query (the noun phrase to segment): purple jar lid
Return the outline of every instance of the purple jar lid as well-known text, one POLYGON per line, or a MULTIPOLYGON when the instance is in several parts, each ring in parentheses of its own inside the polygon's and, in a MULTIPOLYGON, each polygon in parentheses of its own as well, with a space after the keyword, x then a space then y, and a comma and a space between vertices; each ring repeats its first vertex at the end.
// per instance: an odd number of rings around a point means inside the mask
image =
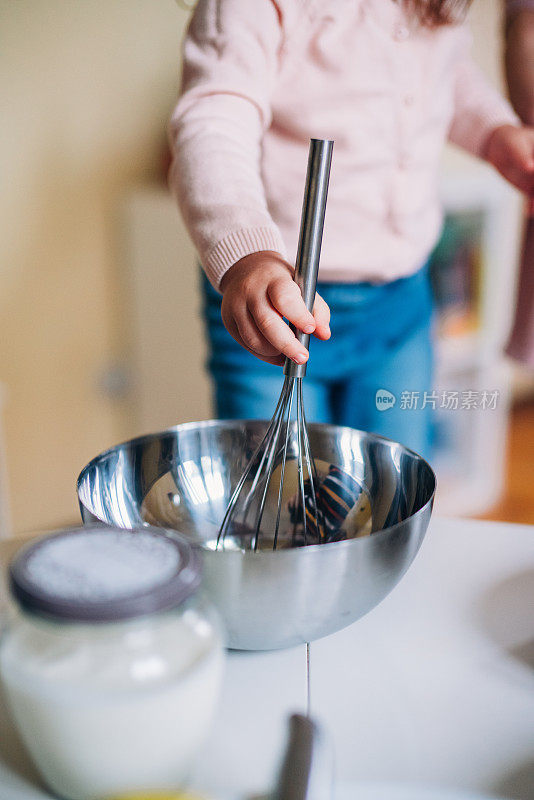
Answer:
POLYGON ((201 556, 185 538, 176 533, 146 528, 123 530, 112 527, 99 526, 69 529, 48 536, 31 545, 16 557, 10 567, 10 589, 21 607, 33 613, 64 621, 101 622, 129 619, 174 608, 191 596, 201 582, 201 556))

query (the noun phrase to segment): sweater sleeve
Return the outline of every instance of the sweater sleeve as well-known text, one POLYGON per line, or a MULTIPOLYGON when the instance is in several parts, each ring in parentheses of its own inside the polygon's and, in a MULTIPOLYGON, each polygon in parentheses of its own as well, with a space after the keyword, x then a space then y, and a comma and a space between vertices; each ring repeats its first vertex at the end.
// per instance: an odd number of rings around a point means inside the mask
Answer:
POLYGON ((284 253, 282 237, 268 210, 261 173, 261 155, 262 137, 271 120, 270 98, 278 67, 278 60, 282 37, 282 19, 278 4, 271 0, 199 0, 185 39, 181 96, 170 121, 169 134, 173 159, 169 175, 169 182, 209 280, 217 289, 225 272, 243 256, 262 250, 272 250, 284 253))
POLYGON ((516 125, 520 123, 510 104, 488 81, 471 57, 470 51, 471 37, 467 29, 462 29, 461 55, 458 61, 455 79, 454 114, 448 135, 448 140, 478 157, 483 158, 486 143, 490 134, 496 127, 507 124, 516 125))

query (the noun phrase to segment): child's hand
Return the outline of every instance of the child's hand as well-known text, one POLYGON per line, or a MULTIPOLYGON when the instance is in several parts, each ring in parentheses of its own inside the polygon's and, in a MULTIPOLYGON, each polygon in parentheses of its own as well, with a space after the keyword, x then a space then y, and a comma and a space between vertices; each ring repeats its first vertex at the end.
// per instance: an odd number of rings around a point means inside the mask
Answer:
POLYGON ((529 214, 534 213, 534 128, 528 127, 517 127, 510 125, 505 125, 497 128, 490 134, 485 153, 487 160, 513 185, 529 196, 529 214))
POLYGON ((239 344, 262 360, 275 365, 283 365, 286 355, 300 365, 307 361, 309 354, 282 318, 286 318, 304 333, 313 333, 319 338, 325 340, 330 337, 329 321, 330 313, 328 306, 320 296, 316 295, 313 315, 307 310, 299 288, 293 279, 293 270, 277 252, 263 251, 246 256, 231 267, 221 280, 222 302, 222 319, 228 331, 239 344))

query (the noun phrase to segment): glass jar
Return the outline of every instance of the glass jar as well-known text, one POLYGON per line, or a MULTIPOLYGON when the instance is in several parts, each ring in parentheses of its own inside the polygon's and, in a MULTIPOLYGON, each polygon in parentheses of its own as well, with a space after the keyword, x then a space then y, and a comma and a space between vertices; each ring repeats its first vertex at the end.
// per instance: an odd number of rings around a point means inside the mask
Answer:
POLYGON ((101 527, 66 531, 38 541, 16 558, 10 569, 10 589, 18 607, 0 641, 0 674, 14 721, 43 779, 56 794, 72 800, 91 800, 133 791, 168 790, 180 788, 209 728, 218 693, 223 661, 223 647, 216 615, 197 591, 200 580, 200 556, 182 537, 146 529, 127 531, 101 527))

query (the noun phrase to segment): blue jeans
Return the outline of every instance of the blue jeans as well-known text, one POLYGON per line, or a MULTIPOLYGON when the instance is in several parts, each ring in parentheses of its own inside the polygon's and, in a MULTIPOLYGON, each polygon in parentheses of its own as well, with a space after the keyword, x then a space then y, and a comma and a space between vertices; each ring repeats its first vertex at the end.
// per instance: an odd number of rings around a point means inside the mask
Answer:
MULTIPOLYGON (((342 425, 380 434, 400 442, 428 458, 431 452, 432 426, 431 404, 423 405, 424 392, 432 391, 433 359, 431 328, 433 305, 428 270, 425 266, 414 275, 384 284, 357 283, 349 284, 320 282, 316 288, 331 308, 331 339, 325 342, 312 338, 306 378, 302 381, 307 420, 342 425), (394 406, 377 403, 377 393, 384 389, 395 397, 394 406), (410 408, 403 393, 418 393, 417 408, 410 408)), ((214 383, 216 412, 220 418, 256 418, 271 419, 283 382, 282 369, 261 361, 237 344, 224 327, 220 313, 221 297, 202 275, 202 283, 209 352, 208 366, 214 383)))

